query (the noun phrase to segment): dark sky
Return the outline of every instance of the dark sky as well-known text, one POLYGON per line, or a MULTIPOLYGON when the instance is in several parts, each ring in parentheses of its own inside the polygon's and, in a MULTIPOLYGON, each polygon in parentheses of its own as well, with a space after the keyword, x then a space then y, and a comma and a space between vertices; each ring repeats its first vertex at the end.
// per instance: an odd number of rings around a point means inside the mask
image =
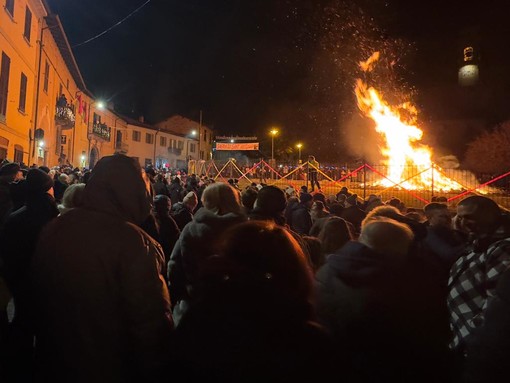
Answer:
MULTIPOLYGON (((133 116, 144 115, 151 123, 176 113, 197 119, 202 108, 206 122, 222 133, 267 136, 266 132, 272 124, 282 127, 281 146, 300 140, 328 158, 344 152, 344 124, 357 113, 352 92, 354 80, 358 75, 355 63, 375 49, 380 49, 398 62, 391 76, 380 75, 412 95, 424 114, 424 119, 482 117, 492 122, 508 118, 506 102, 510 89, 510 77, 507 69, 510 58, 507 1, 486 0, 475 5, 472 1, 330 0, 152 0, 145 8, 111 32, 85 45, 73 49, 88 87, 96 96, 113 101, 117 110, 133 116), (464 92, 456 86, 457 71, 464 42, 473 42, 479 50, 482 86, 471 94, 483 94, 484 105, 479 108, 460 102, 444 102, 445 94, 464 92)), ((103 31, 143 4, 146 0, 48 0, 54 12, 60 15, 71 44, 75 45, 103 31)))

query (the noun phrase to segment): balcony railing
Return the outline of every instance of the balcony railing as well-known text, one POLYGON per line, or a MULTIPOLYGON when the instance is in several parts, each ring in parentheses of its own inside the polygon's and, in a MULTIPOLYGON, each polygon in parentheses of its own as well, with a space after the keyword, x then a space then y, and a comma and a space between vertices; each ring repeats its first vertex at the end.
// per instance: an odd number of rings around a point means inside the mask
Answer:
POLYGON ((95 136, 100 138, 106 141, 110 141, 111 137, 111 128, 106 125, 107 124, 99 123, 95 123, 92 128, 92 132, 95 136))
POLYGON ((56 108, 55 121, 56 125, 61 126, 62 130, 73 129, 75 125, 75 114, 73 109, 70 105, 62 106, 57 105, 56 108))
POLYGON ((173 154, 177 156, 180 156, 182 152, 182 149, 178 148, 168 147, 168 153, 173 154))
POLYGON ((123 142, 116 142, 115 145, 115 149, 116 153, 126 154, 128 152, 129 146, 129 145, 123 142))

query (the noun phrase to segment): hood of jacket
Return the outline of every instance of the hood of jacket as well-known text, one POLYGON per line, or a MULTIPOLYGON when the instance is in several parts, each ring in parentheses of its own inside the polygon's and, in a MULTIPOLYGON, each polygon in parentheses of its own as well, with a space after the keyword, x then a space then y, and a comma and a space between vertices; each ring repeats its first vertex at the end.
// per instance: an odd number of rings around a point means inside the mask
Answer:
POLYGON ((97 163, 92 172, 90 179, 85 188, 84 193, 84 208, 86 209, 100 212, 114 216, 137 225, 141 225, 150 214, 150 202, 151 198, 146 184, 142 176, 142 171, 140 166, 137 161, 124 155, 116 154, 116 155, 104 157, 97 163))
POLYGON ((339 250, 329 256, 326 263, 335 273, 342 280, 349 285, 353 286, 357 286, 369 284, 385 276, 388 271, 388 261, 384 255, 375 252, 359 242, 350 241, 339 250))
POLYGON ((245 221, 245 216, 238 214, 230 213, 223 215, 218 215, 212 212, 204 207, 202 207, 195 213, 193 221, 199 225, 205 225, 210 226, 223 225, 225 226, 245 221))

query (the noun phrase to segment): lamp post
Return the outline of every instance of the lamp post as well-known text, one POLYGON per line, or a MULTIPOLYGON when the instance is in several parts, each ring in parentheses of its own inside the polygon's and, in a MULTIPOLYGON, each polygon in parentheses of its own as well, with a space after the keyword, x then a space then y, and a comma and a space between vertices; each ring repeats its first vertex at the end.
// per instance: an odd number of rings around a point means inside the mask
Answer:
POLYGON ((274 160, 274 137, 278 134, 278 130, 277 129, 273 129, 270 131, 271 137, 271 141, 272 145, 271 148, 272 148, 271 153, 271 161, 273 164, 274 160))
POLYGON ((298 164, 301 164, 301 150, 303 145, 301 144, 303 143, 299 143, 295 146, 298 148, 298 164))

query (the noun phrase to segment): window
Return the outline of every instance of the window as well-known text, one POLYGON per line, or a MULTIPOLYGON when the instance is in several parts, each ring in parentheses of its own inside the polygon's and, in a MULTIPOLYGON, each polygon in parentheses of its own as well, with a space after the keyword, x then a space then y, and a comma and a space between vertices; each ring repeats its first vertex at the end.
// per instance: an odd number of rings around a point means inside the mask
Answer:
POLYGON ((164 147, 167 146, 167 138, 165 137, 160 137, 160 146, 164 147))
POLYGON ((27 41, 30 42, 31 35, 32 17, 32 13, 28 7, 27 5, 26 10, 25 17, 24 36, 27 41))
POLYGON ((138 131, 133 130, 132 136, 132 140, 136 142, 140 142, 141 140, 141 133, 138 131))
POLYGON ((192 143, 190 145, 190 152, 194 153, 196 150, 196 144, 192 143))
POLYGON ((145 167, 148 167, 152 165, 152 159, 150 159, 146 158, 145 161, 145 167))
POLYGON ((94 113, 93 116, 93 123, 94 125, 102 123, 101 122, 101 116, 96 113, 94 113))
POLYGON ((10 66, 10 58, 6 54, 2 52, 1 64, 0 73, 0 116, 3 116, 5 119, 7 108, 7 101, 8 89, 10 66))
POLYGON ((59 85, 59 95, 60 97, 63 93, 63 86, 61 82, 59 85))
POLYGON ((178 141, 177 144, 177 148, 182 150, 184 145, 184 142, 182 141, 178 141))
POLYGON ((204 130, 204 136, 203 134, 204 140, 204 142, 207 142, 207 132, 208 131, 204 130))
POLYGON ((27 83, 27 78, 25 74, 21 73, 20 93, 19 100, 19 108, 18 106, 19 111, 24 112, 25 112, 26 106, 27 83))
POLYGON ((44 92, 48 93, 49 77, 49 65, 47 60, 45 63, 44 81, 44 85, 43 88, 44 92))
POLYGON ((23 162, 23 147, 19 145, 15 145, 14 148, 14 162, 21 163, 23 162))
POLYGON ((145 140, 147 144, 153 144, 154 140, 154 135, 149 133, 146 133, 146 137, 145 140))
POLYGON ((14 16, 14 0, 6 0, 5 4, 5 8, 13 18, 14 16))

